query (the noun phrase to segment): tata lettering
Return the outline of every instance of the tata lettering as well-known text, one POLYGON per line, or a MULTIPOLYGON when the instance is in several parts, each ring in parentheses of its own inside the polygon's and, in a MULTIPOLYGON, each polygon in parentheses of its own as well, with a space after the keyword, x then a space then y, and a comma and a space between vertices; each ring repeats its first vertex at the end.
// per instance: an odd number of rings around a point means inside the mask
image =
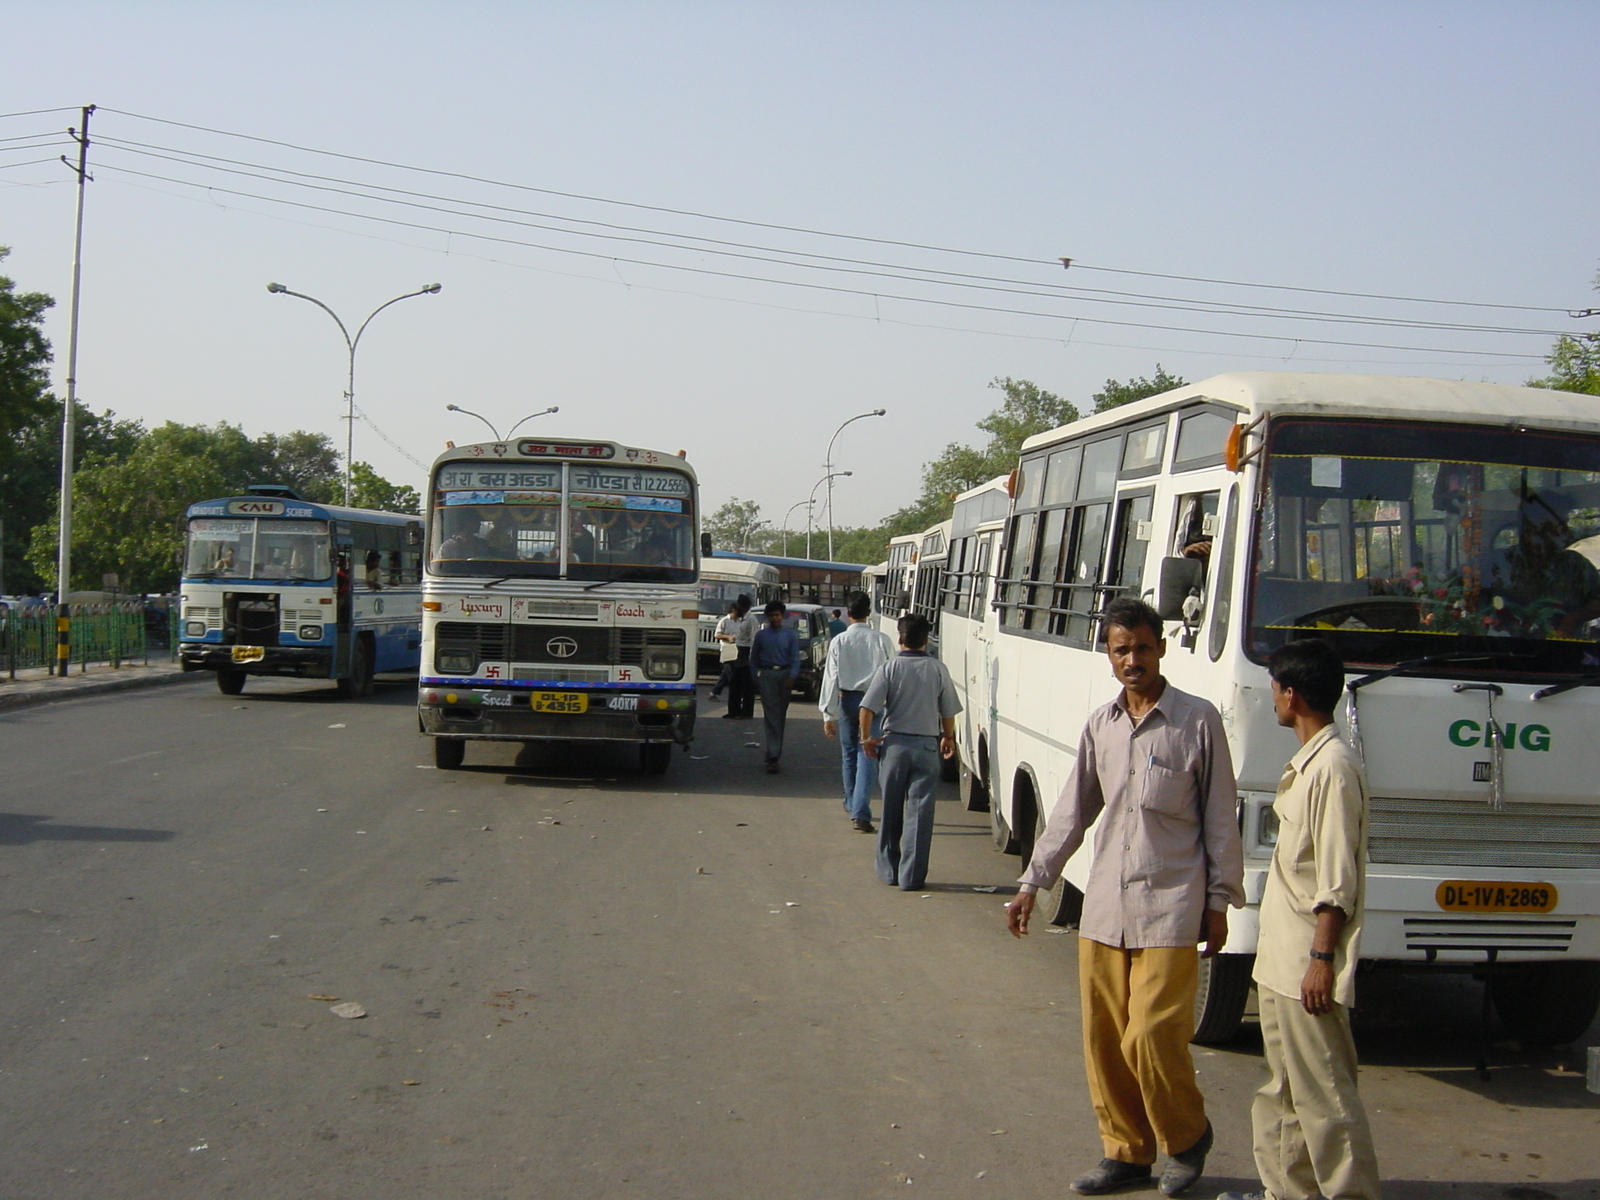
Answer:
MULTIPOLYGON (((1502 742, 1505 749, 1515 749, 1518 745, 1529 751, 1549 751, 1551 744, 1552 735, 1548 727, 1541 724, 1529 724, 1521 727, 1520 731, 1517 723, 1511 722, 1503 726, 1502 742)), ((1449 741, 1460 747, 1491 746, 1491 739, 1484 731, 1481 723, 1468 719, 1454 721, 1448 728, 1449 741)))

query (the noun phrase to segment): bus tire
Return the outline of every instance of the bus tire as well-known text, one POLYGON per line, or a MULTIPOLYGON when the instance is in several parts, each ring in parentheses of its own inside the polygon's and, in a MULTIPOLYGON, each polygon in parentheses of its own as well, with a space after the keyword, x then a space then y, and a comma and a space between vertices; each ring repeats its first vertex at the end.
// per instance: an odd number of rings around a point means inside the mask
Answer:
POLYGON ((372 643, 366 635, 358 635, 353 650, 349 676, 336 682, 336 691, 341 698, 350 699, 371 695, 373 690, 372 643))
POLYGON ((1495 972, 1488 981, 1490 998, 1500 1019, 1511 1037, 1529 1046, 1563 1045, 1578 1041, 1588 1029, 1600 1008, 1600 961, 1530 963, 1495 972))
POLYGON ((639 748, 640 767, 644 773, 654 775, 664 774, 670 767, 673 743, 644 743, 639 748))
POLYGON ((217 670, 216 677, 219 690, 223 695, 240 695, 244 688, 247 675, 244 671, 226 668, 217 670))
POLYGON ((990 807, 987 787, 980 776, 963 765, 960 769, 961 777, 961 789, 964 805, 968 812, 988 812, 990 807))
POLYGON ((435 737, 433 741, 435 767, 442 770, 460 769, 464 761, 465 739, 457 738, 435 737))
POLYGON ((1241 1025, 1252 982, 1254 954, 1219 954, 1199 960, 1199 972, 1194 1009, 1194 1031, 1190 1041, 1197 1044, 1214 1045, 1230 1041, 1237 1033, 1241 1025))

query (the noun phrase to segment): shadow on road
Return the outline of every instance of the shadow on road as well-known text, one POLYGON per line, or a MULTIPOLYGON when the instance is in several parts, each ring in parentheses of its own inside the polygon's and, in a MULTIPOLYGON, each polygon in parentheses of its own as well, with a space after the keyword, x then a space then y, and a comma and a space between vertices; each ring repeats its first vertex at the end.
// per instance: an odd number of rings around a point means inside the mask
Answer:
POLYGON ((174 832, 166 830, 74 825, 57 825, 45 824, 53 819, 46 815, 38 815, 0 812, 0 845, 24 845, 42 841, 94 841, 161 842, 170 840, 176 836, 174 832))

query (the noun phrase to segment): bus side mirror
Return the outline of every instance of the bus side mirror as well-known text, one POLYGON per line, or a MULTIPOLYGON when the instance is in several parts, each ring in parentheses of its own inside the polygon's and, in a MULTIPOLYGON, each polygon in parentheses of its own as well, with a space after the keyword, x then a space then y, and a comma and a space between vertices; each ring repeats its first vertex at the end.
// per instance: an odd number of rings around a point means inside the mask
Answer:
POLYGON ((713 556, 713 546, 711 534, 708 532, 702 532, 700 540, 701 552, 702 557, 708 558, 713 556))
POLYGON ((1198 560, 1184 557, 1165 557, 1161 560, 1156 597, 1156 610, 1163 621, 1176 621, 1185 619, 1184 602, 1194 592, 1198 592, 1204 585, 1204 564, 1198 560))

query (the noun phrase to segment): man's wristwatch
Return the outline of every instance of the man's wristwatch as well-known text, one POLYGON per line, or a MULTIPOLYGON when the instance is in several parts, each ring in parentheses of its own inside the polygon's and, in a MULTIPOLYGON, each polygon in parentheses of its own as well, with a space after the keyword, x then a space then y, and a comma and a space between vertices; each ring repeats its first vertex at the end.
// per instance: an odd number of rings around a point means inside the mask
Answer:
POLYGON ((1331 963, 1335 960, 1335 954, 1328 952, 1321 952, 1314 949, 1309 951, 1309 956, 1314 960, 1331 963))

